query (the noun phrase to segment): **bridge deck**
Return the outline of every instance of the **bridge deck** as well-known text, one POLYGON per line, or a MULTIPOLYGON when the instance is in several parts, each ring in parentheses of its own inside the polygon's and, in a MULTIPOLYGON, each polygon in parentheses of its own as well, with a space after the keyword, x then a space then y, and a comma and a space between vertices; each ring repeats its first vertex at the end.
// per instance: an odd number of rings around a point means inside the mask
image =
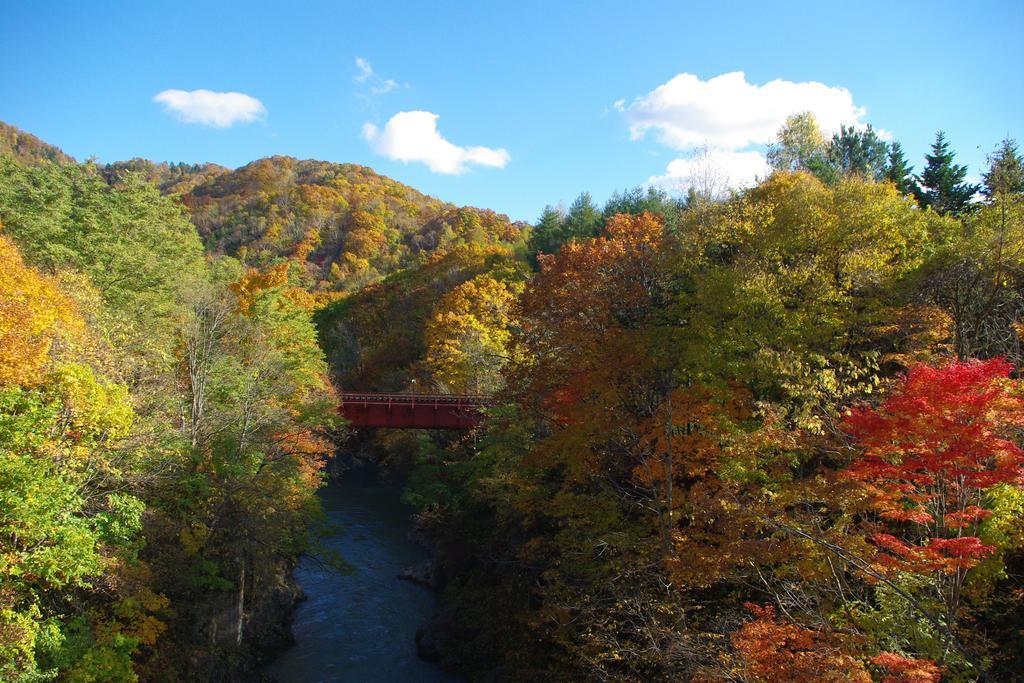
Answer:
POLYGON ((480 410, 489 404, 489 398, 485 396, 363 392, 342 392, 340 412, 355 427, 417 428, 424 429, 469 429, 476 425, 481 418, 480 410))

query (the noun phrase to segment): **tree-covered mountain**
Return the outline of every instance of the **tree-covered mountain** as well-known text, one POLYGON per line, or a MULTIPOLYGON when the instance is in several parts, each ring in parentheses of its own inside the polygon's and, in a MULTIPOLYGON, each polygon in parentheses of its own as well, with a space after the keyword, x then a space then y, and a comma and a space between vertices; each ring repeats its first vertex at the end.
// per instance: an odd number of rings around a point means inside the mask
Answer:
POLYGON ((66 163, 74 160, 57 147, 43 141, 34 135, 21 130, 14 126, 0 121, 0 154, 7 155, 25 163, 35 163, 47 161, 66 163))
POLYGON ((523 242, 525 224, 511 222, 507 216, 483 209, 457 206, 432 198, 363 166, 277 156, 258 160, 234 171, 212 174, 181 196, 209 252, 232 254, 248 265, 262 266, 282 257, 298 257, 305 265, 302 284, 314 291, 353 291, 392 272, 425 262, 431 254, 469 243, 486 244, 523 242))
MULTIPOLYGON (((130 172, 155 185, 163 194, 178 196, 187 208, 208 253, 234 256, 247 266, 263 268, 285 257, 302 261, 301 285, 309 291, 352 292, 395 271, 426 262, 432 254, 467 244, 505 244, 524 250, 529 226, 488 209, 461 207, 442 201, 360 165, 274 156, 253 162, 234 170, 212 163, 193 164, 158 162, 137 158, 97 166, 102 176, 112 185, 130 172)), ((30 134, 0 122, 0 148, 21 163, 74 163, 74 159, 30 134)))
POLYGON ((102 166, 102 173, 109 183, 114 183, 126 172, 134 172, 140 174, 148 181, 152 183, 164 194, 181 195, 217 176, 231 171, 227 167, 209 163, 196 164, 156 162, 140 158, 125 161, 118 161, 102 166))

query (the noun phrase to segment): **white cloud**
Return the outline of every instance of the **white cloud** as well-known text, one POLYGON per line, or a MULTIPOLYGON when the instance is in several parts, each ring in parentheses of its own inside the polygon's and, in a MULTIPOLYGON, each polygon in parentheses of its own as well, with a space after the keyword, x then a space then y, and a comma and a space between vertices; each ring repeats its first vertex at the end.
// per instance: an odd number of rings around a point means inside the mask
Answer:
POLYGON ((392 116, 382 129, 367 122, 363 127, 363 136, 377 153, 390 159, 405 162, 423 162, 435 173, 450 174, 460 174, 466 172, 470 164, 500 168, 505 167, 509 160, 509 153, 504 149, 496 149, 480 146, 460 147, 450 142, 441 135, 437 128, 438 115, 428 111, 403 111, 392 116))
POLYGON ((382 94, 390 92, 398 87, 398 83, 390 78, 382 81, 379 85, 371 86, 369 91, 374 94, 382 94))
POLYGON ((718 199, 725 194, 728 189, 753 185, 760 178, 766 177, 771 172, 765 157, 760 151, 731 151, 706 147, 689 156, 675 159, 668 164, 664 175, 650 177, 647 184, 659 187, 670 192, 686 193, 691 188, 697 191, 718 199))
MULTIPOLYGON (((621 99, 611 105, 625 118, 631 139, 642 140, 649 135, 658 142, 684 154, 669 163, 663 175, 651 177, 647 183, 672 191, 685 192, 691 188, 721 196, 726 189, 749 186, 770 172, 762 149, 771 143, 789 115, 811 110, 826 136, 838 131, 841 125, 864 129, 867 109, 854 103, 850 90, 813 81, 797 82, 777 79, 761 85, 748 83, 743 72, 730 72, 703 81, 693 74, 680 73, 651 92, 628 103, 621 99)), ((881 139, 891 139, 887 130, 875 129, 881 139)))
POLYGON ((374 71, 369 61, 361 57, 357 56, 355 59, 355 64, 359 73, 353 78, 354 82, 361 83, 366 81, 374 75, 374 71))
MULTIPOLYGON (((367 88, 370 95, 379 95, 391 92, 399 88, 399 84, 396 80, 388 78, 384 78, 375 71, 369 60, 357 56, 355 59, 355 65, 358 72, 353 78, 354 83, 362 84, 367 88)), ((368 95, 360 94, 361 98, 368 95)), ((407 83, 404 87, 409 87, 407 83)))
POLYGON ((266 110, 260 100, 246 94, 234 92, 216 92, 203 89, 189 91, 169 89, 154 95, 153 101, 164 105, 166 110, 174 114, 181 120, 187 123, 196 123, 218 128, 225 128, 237 123, 248 123, 263 118, 266 114, 266 110))
POLYGON ((838 130, 841 124, 861 124, 867 110, 855 104, 849 90, 811 81, 799 83, 777 79, 760 86, 748 83, 743 72, 730 72, 704 81, 692 74, 682 72, 658 88, 626 105, 621 100, 614 105, 625 115, 632 140, 643 139, 650 131, 662 143, 674 149, 689 150, 704 144, 723 149, 741 149, 748 146, 771 143, 788 115, 803 111, 812 111, 825 132, 838 130))

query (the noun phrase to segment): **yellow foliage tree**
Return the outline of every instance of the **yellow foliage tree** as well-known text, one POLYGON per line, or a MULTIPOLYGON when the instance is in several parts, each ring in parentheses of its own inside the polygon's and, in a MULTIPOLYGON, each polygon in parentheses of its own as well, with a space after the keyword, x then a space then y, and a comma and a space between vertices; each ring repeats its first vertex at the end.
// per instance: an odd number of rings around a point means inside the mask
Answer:
POLYGON ((253 269, 248 270, 239 281, 231 285, 231 289, 237 294, 239 311, 244 314, 248 312, 255 298, 265 291, 277 288, 287 283, 290 264, 285 261, 263 270, 253 269))
POLYGON ((508 349, 511 336, 509 329, 513 319, 513 304, 522 288, 522 283, 500 281, 487 273, 466 282, 454 289, 440 301, 425 329, 427 349, 426 363, 435 378, 456 392, 489 394, 499 390, 501 383, 501 370, 508 358, 508 349))
POLYGON ((41 381, 44 369, 50 358, 50 351, 55 339, 63 338, 72 339, 84 332, 84 323, 73 302, 60 291, 55 280, 42 274, 25 264, 16 246, 5 236, 0 235, 0 385, 10 384, 33 385, 41 381))

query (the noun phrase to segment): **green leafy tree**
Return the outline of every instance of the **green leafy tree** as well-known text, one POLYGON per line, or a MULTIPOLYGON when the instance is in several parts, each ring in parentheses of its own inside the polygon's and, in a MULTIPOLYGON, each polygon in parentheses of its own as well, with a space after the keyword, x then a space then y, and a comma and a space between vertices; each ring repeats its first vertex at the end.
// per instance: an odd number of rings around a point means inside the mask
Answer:
POLYGON ((809 170, 816 164, 820 163, 821 158, 825 151, 826 141, 815 116, 808 111, 788 116, 785 123, 778 133, 776 143, 771 146, 768 152, 768 161, 773 169, 790 171, 809 170))
POLYGON ((51 271, 71 268, 86 275, 102 296, 116 342, 123 352, 132 354, 144 372, 151 372, 153 364, 167 364, 173 342, 175 319, 182 311, 180 295, 203 276, 202 244, 178 201, 163 196, 137 173, 127 173, 116 186, 109 186, 94 165, 52 164, 22 168, 6 157, 0 159, 0 217, 6 233, 17 242, 29 263, 51 271))
MULTIPOLYGON (((306 549, 306 528, 317 512, 313 494, 319 484, 324 458, 331 448, 326 434, 335 423, 335 399, 326 378, 326 365, 308 312, 291 300, 287 286, 278 279, 248 272, 229 289, 217 281, 190 296, 191 313, 183 333, 179 376, 183 433, 188 436, 186 461, 150 495, 165 531, 155 536, 162 556, 177 557, 178 567, 161 567, 156 582, 176 606, 180 624, 217 622, 216 611, 232 614, 229 629, 208 645, 238 648, 253 641, 250 611, 260 588, 279 580, 281 557, 295 557, 306 549)), ((226 275, 235 270, 230 264, 220 272, 226 275)))
MULTIPOLYGON (((312 295, 302 290, 303 263, 320 244, 315 227, 332 195, 313 191, 303 194, 310 207, 310 227, 267 272, 249 272, 231 258, 206 264, 196 230, 179 199, 162 195, 141 168, 104 173, 91 163, 22 165, 0 155, 0 272, 0 504, 0 679, 16 680, 120 681, 230 677, 233 667, 263 646, 246 620, 267 607, 265 587, 281 585, 287 566, 305 549, 307 524, 317 512, 315 495, 336 406, 311 318, 312 295), (211 639, 225 614, 233 615, 232 626, 211 639)), ((491 229, 482 213, 470 212, 461 224, 468 232, 491 229)), ((183 183, 192 171, 178 167, 172 174, 183 183)))
POLYGON ((125 387, 101 379, 86 365, 63 363, 31 389, 13 385, 0 386, 0 672, 5 680, 30 681, 60 673, 72 680, 134 681, 133 658, 140 644, 151 645, 165 626, 147 612, 167 606, 165 600, 145 587, 134 587, 122 581, 138 564, 144 504, 139 498, 126 492, 132 475, 139 475, 126 444, 135 419, 125 387))

